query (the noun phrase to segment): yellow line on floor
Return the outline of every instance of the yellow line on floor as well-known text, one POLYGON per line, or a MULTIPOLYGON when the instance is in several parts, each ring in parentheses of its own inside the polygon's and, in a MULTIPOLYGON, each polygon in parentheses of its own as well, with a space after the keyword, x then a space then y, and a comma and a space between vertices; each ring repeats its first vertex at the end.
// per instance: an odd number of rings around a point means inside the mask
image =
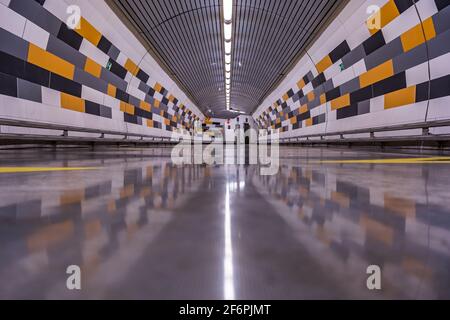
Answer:
POLYGON ((44 172, 55 172, 74 171, 95 170, 98 168, 84 167, 0 167, 0 174, 3 173, 23 173, 44 172))
POLYGON ((386 159, 370 159, 348 160, 328 160, 320 161, 317 163, 326 164, 428 164, 426 163, 435 164, 441 164, 450 163, 450 157, 430 157, 428 158, 408 158, 386 159))

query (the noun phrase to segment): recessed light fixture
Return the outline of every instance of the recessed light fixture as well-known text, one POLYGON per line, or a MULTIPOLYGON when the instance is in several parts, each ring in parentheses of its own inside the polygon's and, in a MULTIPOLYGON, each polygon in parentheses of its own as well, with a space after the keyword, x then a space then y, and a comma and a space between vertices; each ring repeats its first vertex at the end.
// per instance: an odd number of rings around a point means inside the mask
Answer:
POLYGON ((226 99, 226 105, 228 111, 230 109, 231 91, 231 64, 232 56, 231 58, 232 48, 232 35, 233 27, 232 29, 233 7, 233 0, 223 0, 223 16, 224 22, 223 20, 224 32, 224 46, 225 56, 224 60, 225 64, 225 77, 226 99))

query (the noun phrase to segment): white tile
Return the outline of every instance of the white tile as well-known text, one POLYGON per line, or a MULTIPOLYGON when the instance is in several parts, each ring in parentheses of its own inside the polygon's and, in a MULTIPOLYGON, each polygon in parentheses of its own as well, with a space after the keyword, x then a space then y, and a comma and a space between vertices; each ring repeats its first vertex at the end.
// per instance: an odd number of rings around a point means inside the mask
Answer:
POLYGON ((83 85, 82 88, 82 98, 89 101, 100 104, 104 104, 104 98, 105 94, 101 92, 83 85))
POLYGON ((109 60, 109 58, 106 54, 101 51, 91 43, 85 39, 83 39, 81 46, 79 51, 83 54, 96 62, 101 65, 101 66, 106 67, 109 60))
POLYGON ((46 51, 49 38, 49 33, 32 22, 28 20, 27 21, 25 25, 25 29, 23 38, 29 42, 34 44, 43 49, 46 51))
POLYGON ((441 56, 434 59, 430 61, 431 77, 433 79, 439 78, 444 76, 450 74, 450 62, 449 64, 450 58, 450 53, 441 56))
POLYGON ((407 70, 406 71, 406 77, 407 87, 408 87, 419 84, 425 82, 429 80, 429 77, 428 62, 426 62, 414 67, 407 70))
POLYGON ((414 6, 412 6, 398 17, 391 22, 383 28, 383 35, 385 39, 386 43, 388 43, 397 38, 402 34, 420 23, 420 20, 417 14, 417 12, 414 6))
POLYGON ((3 5, 0 5, 0 27, 20 37, 22 37, 24 31, 26 19, 7 7, 3 5))
POLYGON ((61 103, 60 92, 57 91, 49 88, 43 87, 42 88, 42 103, 47 105, 60 107, 61 103))

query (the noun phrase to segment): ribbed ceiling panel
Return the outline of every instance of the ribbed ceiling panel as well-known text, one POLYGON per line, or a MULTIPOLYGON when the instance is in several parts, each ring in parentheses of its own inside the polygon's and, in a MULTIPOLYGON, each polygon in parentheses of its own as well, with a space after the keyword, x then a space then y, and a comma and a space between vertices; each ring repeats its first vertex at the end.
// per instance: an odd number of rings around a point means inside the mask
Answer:
MULTIPOLYGON (((226 117, 230 115, 225 112, 223 37, 222 14, 222 0, 112 0, 132 23, 145 40, 154 48, 170 70, 172 75, 178 79, 201 110, 206 113, 210 108, 216 117, 226 117)), ((256 108, 282 78, 309 43, 317 30, 336 8, 340 0, 234 0, 232 78, 231 102, 232 107, 250 113, 256 108)))

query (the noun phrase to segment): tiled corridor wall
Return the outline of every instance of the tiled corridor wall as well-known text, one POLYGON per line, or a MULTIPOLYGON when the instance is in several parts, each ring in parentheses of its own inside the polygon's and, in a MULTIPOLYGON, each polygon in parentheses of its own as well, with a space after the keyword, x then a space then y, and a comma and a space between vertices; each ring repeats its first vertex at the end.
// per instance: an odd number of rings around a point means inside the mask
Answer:
POLYGON ((145 49, 106 4, 103 0, 0 0, 0 118, 19 119, 99 129, 167 136, 176 128, 192 128, 194 119, 203 120, 201 113, 151 57, 145 49), (67 10, 70 5, 77 5, 81 10, 81 22, 78 29, 72 30, 65 25, 70 15, 67 10))
POLYGON ((449 0, 352 0, 305 54, 301 60, 281 84, 265 101, 253 115, 260 128, 271 128, 279 131, 281 137, 294 137, 303 135, 400 124, 450 118, 450 11, 449 0), (367 9, 374 4, 380 8, 380 29, 370 29, 371 15, 367 9))

